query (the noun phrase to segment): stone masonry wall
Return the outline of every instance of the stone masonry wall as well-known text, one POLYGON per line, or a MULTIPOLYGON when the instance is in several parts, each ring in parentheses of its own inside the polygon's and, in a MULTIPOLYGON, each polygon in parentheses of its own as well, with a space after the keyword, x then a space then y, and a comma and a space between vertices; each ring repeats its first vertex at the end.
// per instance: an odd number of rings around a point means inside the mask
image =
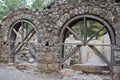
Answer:
MULTIPOLYGON (((39 45, 40 52, 38 53, 40 54, 39 59, 39 63, 38 68, 43 71, 59 71, 60 67, 60 48, 59 43, 60 33, 63 26, 68 20, 75 16, 80 15, 86 14, 91 15, 97 16, 104 19, 105 20, 109 23, 115 32, 116 38, 116 44, 119 45, 120 45, 119 39, 120 39, 119 31, 120 29, 118 29, 120 25, 119 26, 120 20, 120 4, 118 3, 103 2, 99 3, 95 1, 74 0, 56 0, 54 4, 48 9, 49 8, 44 8, 46 9, 35 11, 37 10, 32 10, 25 8, 19 9, 11 13, 2 19, 2 28, 6 31, 3 33, 7 34, 4 36, 7 36, 8 38, 10 25, 16 21, 20 19, 27 19, 31 21, 35 26, 37 30, 38 38, 40 41, 39 43, 42 45, 39 45), (118 24, 118 26, 113 26, 116 24, 118 24), (45 44, 47 43, 48 45, 45 44)), ((7 39, 3 41, 9 42, 7 40, 7 39)), ((118 52, 119 55, 120 53, 120 51, 116 51, 118 52)), ((6 50, 7 52, 7 49, 6 50)))
MULTIPOLYGON (((53 5, 52 5, 50 9, 46 9, 42 11, 41 11, 40 15, 41 14, 38 18, 39 18, 41 24, 39 26, 40 30, 39 28, 39 33, 42 34, 41 30, 42 31, 45 32, 43 43, 46 43, 48 40, 50 45, 48 46, 54 47, 50 50, 53 52, 57 55, 59 56, 59 49, 60 51, 59 42, 59 36, 62 28, 64 24, 65 23, 70 19, 75 16, 80 15, 86 14, 98 16, 104 19, 112 26, 116 24, 120 21, 120 20, 119 16, 120 17, 119 13, 120 11, 120 7, 119 9, 120 4, 116 3, 113 4, 104 2, 100 3, 94 2, 95 1, 91 2, 90 2, 78 0, 78 2, 77 2, 74 0, 65 0, 64 2, 58 1, 53 5)), ((114 30, 117 27, 113 27, 114 30)), ((47 54, 45 49, 44 55, 45 53, 47 54)), ((43 51, 46 47, 46 46, 42 48, 44 48, 43 51)), ((116 42, 118 42, 117 39, 116 42)), ((41 57, 43 57, 42 55, 41 57)))

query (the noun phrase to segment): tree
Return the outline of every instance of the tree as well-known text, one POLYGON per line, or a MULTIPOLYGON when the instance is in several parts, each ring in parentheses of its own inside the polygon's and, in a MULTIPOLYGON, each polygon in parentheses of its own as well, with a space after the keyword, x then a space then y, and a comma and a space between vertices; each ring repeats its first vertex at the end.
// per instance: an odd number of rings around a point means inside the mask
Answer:
POLYGON ((33 1, 33 3, 31 7, 34 9, 41 9, 47 6, 48 5, 49 5, 55 0, 37 0, 33 1))
MULTIPOLYGON (((94 35, 92 34, 95 34, 97 32, 99 32, 99 33, 95 36, 95 39, 97 39, 107 33, 107 29, 106 29, 103 24, 100 23, 96 21, 92 20, 87 20, 87 36, 90 37, 94 35), (100 32, 99 31, 102 27, 103 28, 104 26, 104 28, 101 32, 100 30, 100 32)), ((79 35, 82 37, 84 36, 84 22, 82 21, 77 23, 71 27, 73 30, 74 31, 79 35)))
POLYGON ((27 1, 25 0, 0 0, 0 9, 1 7, 0 12, 0 19, 4 16, 8 14, 10 12, 21 7, 30 7, 27 5, 27 1))
POLYGON ((0 20, 4 16, 11 12, 14 10, 18 9, 17 9, 22 7, 32 8, 32 9, 41 9, 50 4, 52 1, 54 1, 54 0, 31 0, 29 1, 29 0, 0 0, 0 7, 1 9, 0 9, 0 20), (31 2, 30 2, 31 1, 31 2))
POLYGON ((34 3, 30 6, 34 9, 40 9, 44 7, 43 2, 44 4, 44 0, 36 0, 32 2, 34 3))

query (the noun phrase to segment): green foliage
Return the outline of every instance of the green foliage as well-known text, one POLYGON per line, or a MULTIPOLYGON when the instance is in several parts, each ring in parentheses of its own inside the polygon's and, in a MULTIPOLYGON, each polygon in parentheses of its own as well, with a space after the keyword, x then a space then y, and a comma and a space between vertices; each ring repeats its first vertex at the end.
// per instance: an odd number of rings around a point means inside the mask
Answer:
POLYGON ((4 16, 11 12, 14 10, 18 9, 17 9, 22 7, 32 8, 32 9, 41 9, 48 5, 47 4, 45 4, 45 1, 47 1, 49 5, 51 2, 55 0, 31 0, 29 1, 29 0, 0 0, 0 20, 4 16), (31 1, 31 2, 30 2, 31 1))
POLYGON ((27 3, 26 0, 0 0, 0 9, 1 7, 0 12, 0 19, 7 14, 12 11, 21 7, 27 7, 27 3))
POLYGON ((72 27, 72 28, 74 31, 75 32, 82 37, 84 36, 83 33, 84 35, 83 27, 84 29, 83 25, 84 27, 83 22, 84 21, 82 21, 78 23, 73 26, 72 27))
MULTIPOLYGON (((100 29, 104 27, 102 24, 96 21, 92 20, 87 20, 87 36, 90 37, 94 35, 92 34, 94 34, 100 30, 100 29)), ((73 31, 75 32, 82 37, 84 36, 84 22, 82 21, 77 23, 73 26, 72 27, 73 31)), ((105 34, 106 34, 107 31, 105 27, 103 30, 98 33, 95 37, 97 39, 105 34)))
POLYGON ((29 30, 31 30, 33 28, 32 25, 29 24, 24 22, 23 25, 24 29, 29 30))
MULTIPOLYGON (((97 32, 102 28, 104 27, 102 24, 96 21, 89 20, 87 23, 88 36, 90 37, 91 36, 97 32), (88 24, 89 24, 89 25, 88 26, 88 24)), ((96 37, 96 39, 102 36, 107 32, 106 28, 103 29, 103 30, 98 33, 95 37, 96 37)))
POLYGON ((42 4, 44 3, 44 0, 35 0, 31 6, 33 9, 40 9, 44 7, 46 5, 42 4))
POLYGON ((33 1, 33 4, 31 6, 31 8, 36 9, 41 9, 45 7, 50 4, 51 4, 51 2, 55 1, 53 0, 37 0, 33 1))

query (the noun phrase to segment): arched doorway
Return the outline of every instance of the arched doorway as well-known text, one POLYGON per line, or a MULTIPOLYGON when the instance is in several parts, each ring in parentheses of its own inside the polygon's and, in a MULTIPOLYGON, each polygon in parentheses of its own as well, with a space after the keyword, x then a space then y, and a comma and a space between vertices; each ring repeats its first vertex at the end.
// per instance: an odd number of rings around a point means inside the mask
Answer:
POLYGON ((112 45, 115 45, 115 39, 114 32, 111 26, 108 22, 101 18, 97 16, 91 15, 87 15, 88 14, 84 15, 79 15, 74 17, 69 20, 64 24, 60 34, 60 44, 61 62, 61 67, 64 68, 64 67, 71 68, 72 65, 77 64, 85 64, 102 65, 107 65, 112 71, 112 68, 114 60, 114 54, 113 50, 112 45))
POLYGON ((37 30, 33 23, 28 20, 25 19, 21 20, 23 19, 19 20, 18 20, 12 24, 9 30, 9 54, 10 60, 9 58, 10 62, 12 62, 16 64, 16 65, 20 64, 29 63, 33 63, 37 62, 37 53, 36 55, 37 51, 37 30))

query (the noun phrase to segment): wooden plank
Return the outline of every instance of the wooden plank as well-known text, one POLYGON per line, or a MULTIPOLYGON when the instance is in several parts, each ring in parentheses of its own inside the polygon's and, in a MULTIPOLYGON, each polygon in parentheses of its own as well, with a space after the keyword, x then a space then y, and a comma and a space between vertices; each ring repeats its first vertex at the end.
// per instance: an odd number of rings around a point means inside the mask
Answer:
POLYGON ((72 34, 76 36, 76 38, 82 42, 83 42, 82 38, 75 32, 70 28, 67 26, 66 27, 72 34))
MULTIPOLYGON (((23 43, 16 49, 15 54, 23 47, 24 43, 23 43)), ((33 32, 32 35, 24 41, 28 42, 30 39, 31 39, 36 32, 34 30, 34 34, 33 32)))
MULTIPOLYGON (((13 48, 11 52, 10 50, 10 54, 14 53, 15 50, 19 47, 21 43, 19 42, 16 46, 15 48, 14 46, 14 50, 13 48)), ((23 40, 24 41, 27 39, 31 32, 32 33, 34 31, 34 27, 26 36, 23 40)), ((10 45, 10 42, 9 43, 10 45)), ((9 47, 10 47, 10 46, 9 45, 9 47)))
POLYGON ((100 32, 105 28, 103 26, 99 31, 93 34, 90 38, 90 39, 87 40, 87 43, 91 40, 100 32))
POLYGON ((77 46, 73 48, 70 52, 71 53, 67 53, 69 54, 63 59, 61 63, 64 64, 64 62, 74 54, 75 54, 75 53, 80 46, 77 46))
POLYGON ((84 19, 84 41, 83 45, 85 46, 87 41, 87 20, 85 16, 84 19))

